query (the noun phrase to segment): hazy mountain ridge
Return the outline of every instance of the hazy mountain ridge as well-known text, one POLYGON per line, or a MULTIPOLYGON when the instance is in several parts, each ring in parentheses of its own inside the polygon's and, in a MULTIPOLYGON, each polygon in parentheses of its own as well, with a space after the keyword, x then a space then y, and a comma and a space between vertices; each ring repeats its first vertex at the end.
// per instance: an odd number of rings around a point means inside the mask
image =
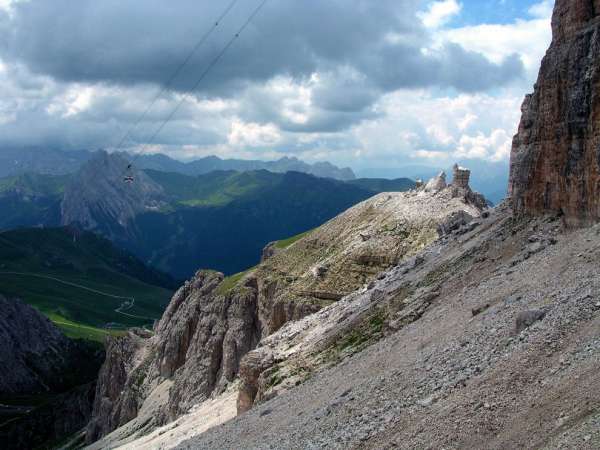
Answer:
POLYGON ((230 171, 217 171, 197 176, 151 170, 128 169, 130 162, 119 155, 98 152, 77 174, 62 176, 27 174, 0 180, 0 206, 7 205, 0 227, 76 225, 101 234, 120 246, 132 252, 149 264, 180 278, 186 278, 200 266, 217 268, 228 273, 237 272, 257 263, 262 249, 268 242, 297 234, 317 226, 349 207, 383 190, 406 190, 415 185, 411 180, 351 180, 346 182, 294 172, 279 173, 263 170, 242 172, 230 171), (126 184, 124 177, 134 175, 134 182, 126 184), (27 189, 14 187, 27 185, 27 189))
MULTIPOLYGON (((222 159, 216 156, 209 156, 186 162, 180 161, 163 154, 134 155, 124 152, 118 152, 119 156, 132 163, 139 169, 147 169, 179 173, 192 176, 205 174, 214 171, 246 171, 267 170, 277 173, 284 173, 288 171, 302 172, 321 177, 343 180, 350 180, 356 178, 353 171, 349 168, 340 168, 328 162, 306 163, 294 157, 284 157, 278 160, 272 161, 229 159, 222 159)), ((17 149, 5 148, 0 150, 0 178, 28 173, 36 173, 50 175, 62 175, 75 173, 87 162, 94 157, 95 151, 80 150, 76 151, 66 151, 47 148, 23 148, 17 149)))
POLYGON ((312 164, 308 164, 294 157, 284 157, 278 160, 272 161, 228 159, 222 159, 216 156, 210 156, 187 162, 181 162, 164 155, 153 155, 131 156, 124 154, 140 168, 175 172, 187 175, 201 175, 216 171, 251 171, 266 170, 276 173, 284 173, 290 171, 301 172, 320 177, 342 180, 351 180, 356 178, 351 168, 340 168, 328 162, 319 162, 312 164))

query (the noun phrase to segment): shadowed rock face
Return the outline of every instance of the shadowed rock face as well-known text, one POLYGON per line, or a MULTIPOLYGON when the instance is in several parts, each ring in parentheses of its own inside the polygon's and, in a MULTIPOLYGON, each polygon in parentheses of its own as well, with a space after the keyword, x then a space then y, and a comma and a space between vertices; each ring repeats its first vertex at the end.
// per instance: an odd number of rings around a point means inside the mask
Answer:
POLYGON ((77 175, 67 187, 61 204, 62 224, 67 225, 77 223, 87 229, 102 233, 113 241, 131 233, 130 222, 137 214, 158 209, 164 204, 164 193, 162 188, 141 171, 127 169, 129 162, 120 156, 103 151, 99 151, 83 166, 77 175), (124 177, 133 175, 136 182, 129 184, 124 181, 124 177))
POLYGON ((552 21, 553 41, 543 61, 534 93, 526 97, 522 107, 522 118, 518 133, 514 138, 511 159, 511 175, 509 189, 515 212, 528 214, 563 213, 568 225, 583 225, 600 220, 600 0, 557 0, 552 21))
POLYGON ((15 299, 8 299, 0 295, 0 397, 3 403, 10 405, 12 400, 19 399, 20 410, 28 412, 7 421, 4 415, 10 408, 0 404, 0 448, 39 448, 47 443, 61 439, 80 430, 90 420, 94 396, 94 381, 104 356, 103 351, 93 346, 67 338, 44 316, 35 309, 15 299), (38 404, 40 398, 44 398, 43 405, 38 404))
POLYGON ((125 336, 111 340, 107 349, 107 359, 99 375, 92 421, 88 425, 86 438, 89 443, 93 442, 137 417, 144 427, 149 428, 175 419, 200 401, 207 399, 212 392, 223 390, 236 376, 240 359, 258 343, 261 331, 257 316, 257 291, 256 280, 250 279, 237 289, 227 293, 220 293, 218 288, 223 280, 223 274, 209 271, 199 271, 193 279, 178 290, 161 320, 156 326, 154 336, 142 330, 133 330, 125 336))
POLYGON ((0 365, 1 369, 0 384, 0 397, 31 395, 62 392, 71 388, 78 382, 86 383, 92 381, 97 370, 102 361, 102 354, 97 355, 95 350, 65 337, 48 319, 33 308, 17 300, 7 299, 0 294, 0 365), (83 362, 87 366, 83 369, 79 366, 83 362))

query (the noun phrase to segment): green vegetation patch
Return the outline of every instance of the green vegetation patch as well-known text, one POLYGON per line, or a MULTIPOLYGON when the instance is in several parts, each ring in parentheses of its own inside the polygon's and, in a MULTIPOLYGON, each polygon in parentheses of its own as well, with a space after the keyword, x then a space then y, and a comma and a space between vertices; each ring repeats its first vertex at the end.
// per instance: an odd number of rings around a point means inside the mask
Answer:
POLYGON ((58 195, 64 193, 66 186, 71 178, 71 175, 60 175, 62 176, 29 173, 0 179, 0 194, 15 189, 17 189, 24 194, 29 195, 38 195, 42 194, 48 196, 58 195))
POLYGON ((236 287, 241 280, 248 274, 256 268, 256 266, 247 270, 224 278, 219 286, 216 291, 217 294, 222 295, 229 293, 232 289, 236 287))
POLYGON ((343 357, 357 353, 381 339, 383 336, 386 315, 384 311, 380 309, 370 315, 346 334, 340 336, 332 346, 323 352, 323 359, 328 362, 333 363, 339 362, 343 357))
POLYGON ((99 342, 100 343, 104 343, 107 336, 122 336, 126 333, 126 329, 103 329, 84 325, 72 321, 54 313, 46 314, 54 324, 67 336, 74 339, 81 339, 99 342))
POLYGON ((292 245, 296 242, 310 234, 313 230, 309 230, 307 231, 299 234, 286 239, 282 240, 276 242, 275 247, 278 249, 286 249, 292 245))
POLYGON ((283 175, 262 170, 246 172, 224 171, 216 171, 197 176, 188 176, 176 173, 171 173, 152 170, 145 171, 153 180, 161 185, 169 197, 182 206, 191 207, 209 207, 224 206, 238 199, 258 198, 260 193, 275 186, 280 183, 283 175))
POLYGON ((162 314, 172 295, 172 290, 164 285, 169 283, 169 278, 144 266, 141 262, 130 255, 115 248, 107 241, 93 234, 61 229, 25 229, 0 233, 0 293, 8 297, 18 298, 36 308, 56 323, 68 336, 103 342, 107 335, 118 334, 128 327, 150 327, 162 314))

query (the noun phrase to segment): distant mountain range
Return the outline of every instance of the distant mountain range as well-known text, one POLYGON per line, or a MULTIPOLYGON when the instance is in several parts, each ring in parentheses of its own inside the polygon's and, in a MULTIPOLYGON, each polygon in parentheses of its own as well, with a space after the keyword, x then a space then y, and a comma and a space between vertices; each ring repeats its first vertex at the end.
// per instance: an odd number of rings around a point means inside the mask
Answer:
POLYGON ((404 191, 413 187, 415 183, 407 179, 390 180, 362 179, 342 181, 296 172, 276 173, 265 170, 239 172, 233 171, 214 171, 204 175, 192 176, 179 173, 150 170, 128 169, 129 160, 120 155, 97 152, 73 175, 50 175, 28 174, 0 179, 0 230, 24 226, 54 226, 75 224, 83 229, 94 231, 106 237, 119 246, 131 252, 148 264, 181 279, 190 277, 198 268, 213 268, 229 274, 241 271, 257 263, 263 248, 268 242, 289 237, 320 225, 355 204, 383 191, 404 191), (133 175, 134 183, 124 183, 125 174, 133 175))
MULTIPOLYGON (((187 162, 181 162, 163 154, 133 155, 121 152, 120 156, 134 164, 139 169, 149 169, 179 173, 192 176, 205 174, 217 170, 251 171, 266 170, 277 173, 284 173, 290 171, 302 172, 320 177, 344 180, 351 180, 357 177, 350 168, 340 168, 328 162, 320 162, 313 164, 306 163, 296 158, 285 157, 275 161, 224 159, 214 156, 210 156, 187 162)), ((35 173, 53 175, 61 175, 75 173, 88 161, 93 157, 94 152, 86 151, 66 151, 43 148, 24 148, 19 149, 0 149, 0 177, 12 176, 27 173, 35 173)))
POLYGON ((306 163, 294 157, 285 157, 275 161, 224 159, 214 156, 206 157, 186 163, 175 160, 163 154, 144 155, 131 157, 127 154, 121 154, 124 158, 133 160, 136 166, 141 169, 149 169, 179 173, 192 176, 205 174, 215 171, 249 171, 266 170, 276 173, 283 173, 291 171, 304 173, 324 178, 330 178, 340 180, 351 180, 357 178, 351 168, 340 168, 328 162, 319 162, 312 164, 306 163))

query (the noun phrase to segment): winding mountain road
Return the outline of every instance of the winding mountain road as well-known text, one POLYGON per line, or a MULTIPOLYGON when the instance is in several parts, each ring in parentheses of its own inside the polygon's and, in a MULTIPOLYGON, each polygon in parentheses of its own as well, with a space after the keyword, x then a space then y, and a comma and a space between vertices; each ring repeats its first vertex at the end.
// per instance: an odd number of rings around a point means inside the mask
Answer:
POLYGON ((132 309, 135 304, 135 298, 133 297, 120 296, 108 293, 79 284, 67 281, 51 276, 25 272, 7 271, 1 271, 0 275, 22 276, 48 280, 65 285, 77 288, 103 296, 119 300, 124 300, 119 307, 114 310, 117 313, 132 318, 155 321, 159 319, 150 317, 137 315, 124 312, 132 309))

